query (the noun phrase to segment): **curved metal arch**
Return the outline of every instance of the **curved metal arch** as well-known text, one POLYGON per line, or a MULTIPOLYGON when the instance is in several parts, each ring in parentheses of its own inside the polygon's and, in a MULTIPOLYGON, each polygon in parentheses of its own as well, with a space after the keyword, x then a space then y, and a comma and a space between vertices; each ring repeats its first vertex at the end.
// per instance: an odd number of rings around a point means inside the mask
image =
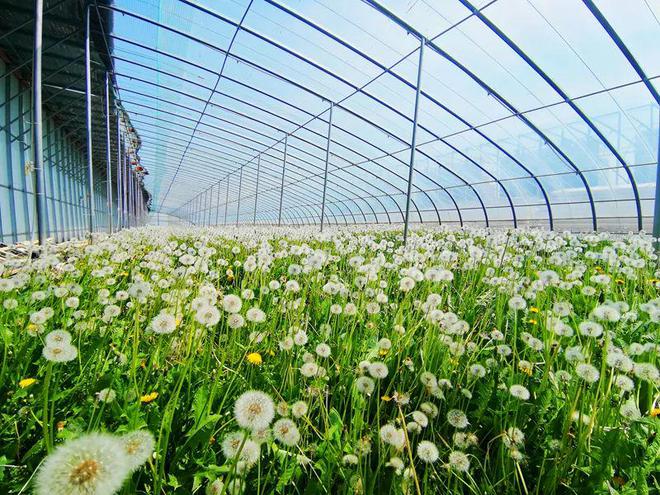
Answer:
MULTIPOLYGON (((110 37, 155 53, 157 53, 213 74, 217 73, 207 68, 184 59, 168 52, 147 46, 132 40, 118 36, 110 34, 110 37)), ((264 95, 310 116, 317 118, 313 114, 304 109, 273 95, 268 94, 256 88, 237 80, 227 76, 223 76, 224 78, 251 90, 264 95)), ((358 135, 339 126, 335 125, 334 127, 366 144, 371 146, 384 153, 386 151, 358 135)), ((331 142, 351 151, 359 156, 363 156, 366 160, 398 176, 399 175, 356 151, 351 149, 339 141, 333 141, 331 142)), ((322 96, 294 82, 294 81, 283 79, 300 89, 306 91, 319 99, 324 99, 322 96)), ((399 189, 403 194, 403 191, 387 180, 382 178, 367 170, 347 160, 346 161, 352 165, 364 170, 393 187, 395 189, 399 189)), ((375 196, 379 204, 383 207, 383 211, 387 216, 389 223, 392 223, 389 211, 383 204, 377 196, 375 196)), ((343 110, 357 118, 371 124, 370 121, 350 110, 343 108, 343 110)), ((423 176, 441 188, 442 186, 428 177, 424 173, 418 172, 423 176)), ((440 214, 434 202, 430 201, 434 206, 439 222, 440 220, 440 214)), ((403 218, 403 211, 396 200, 395 203, 403 218)), ((374 187, 389 197, 389 193, 371 184, 374 187)), ((396 136, 381 128, 382 132, 395 138, 396 136)), ((405 166, 405 162, 397 157, 392 157, 405 166)), ((282 79, 282 77, 272 72, 271 76, 282 79)), ((262 69, 270 74, 269 69, 262 69)), ((343 168, 337 168, 337 170, 343 170, 343 168)), ((203 87, 209 90, 212 88, 203 87)), ((422 190, 419 186, 417 189, 422 190)), ((415 208, 419 211, 415 204, 415 208)))
MULTIPOLYGON (((309 116, 316 118, 314 114, 292 103, 228 76, 223 75, 223 78, 257 93, 267 97, 296 110, 309 116)), ((110 35, 112 37, 119 40, 168 57, 212 74, 216 74, 215 72, 205 67, 179 57, 173 54, 150 47, 141 44, 118 36, 110 35)), ((189 80, 162 70, 151 67, 126 59, 121 59, 144 68, 181 80, 207 90, 212 89, 193 81, 189 80)), ((336 124, 333 126, 350 136, 366 144, 375 148, 381 152, 386 153, 386 151, 358 135, 336 124)), ((355 154, 362 157, 366 161, 373 163, 391 173, 392 171, 372 160, 358 151, 352 149, 338 141, 332 139, 332 143, 350 151, 355 154)), ((262 111, 266 111, 258 106, 237 98, 227 93, 221 92, 216 92, 262 111)), ((386 215, 390 224, 392 224, 389 212, 380 200, 378 200, 379 204, 383 207, 383 211, 386 215)), ((294 125, 298 125, 297 123, 281 116, 275 116, 294 125)), ((369 123, 369 121, 349 110, 349 113, 369 123)), ((380 177, 378 178, 395 188, 399 189, 388 181, 380 177)), ((324 99, 321 95, 307 90, 311 94, 319 98, 324 99)), ((352 165, 364 170, 365 169, 341 157, 346 161, 352 165)), ((393 155, 392 157, 396 160, 405 165, 404 161, 393 155)), ((316 132, 312 129, 305 129, 308 131, 323 137, 321 134, 316 132)), ((440 214, 432 201, 439 220, 440 222, 440 214)), ((388 131, 381 129, 383 132, 388 133, 388 131)), ((337 167, 338 171, 344 169, 337 167)), ((425 177, 432 181, 433 180, 422 174, 425 177)), ((382 189, 376 188, 386 194, 382 189)), ((120 57, 113 56, 118 60, 120 57)), ((439 187, 441 187, 438 183, 434 182, 439 187)), ((377 219, 375 223, 379 223, 377 219)))
MULTIPOLYGON (((312 198, 307 198, 303 195, 297 192, 293 192, 295 193, 290 194, 297 198, 307 200, 312 200, 312 198)), ((221 203, 216 207, 227 206, 235 202, 237 200, 232 200, 228 202, 221 203)), ((233 173, 230 169, 226 169, 218 168, 219 171, 227 172, 229 174, 233 173)), ((199 193, 192 199, 185 204, 189 203, 200 195, 204 193, 208 188, 199 193)), ((244 177, 244 181, 248 183, 253 182, 257 182, 252 180, 248 177, 244 177)), ((262 192, 265 192, 271 190, 280 189, 277 187, 272 187, 269 189, 262 192)), ((276 204, 271 201, 273 208, 277 208, 277 204, 276 204)), ((253 196, 253 193, 245 197, 249 198, 253 196)), ((338 203, 343 201, 338 199, 334 201, 338 203)), ((208 165, 213 165, 209 162, 206 162, 202 161, 208 165)), ((220 184, 221 181, 219 181, 213 184, 220 184)), ((144 134, 148 137, 147 133, 144 134)), ((196 154, 191 156, 197 156, 196 154)))
MULTIPOLYGON (((354 90, 366 96, 385 108, 393 112, 411 123, 414 121, 402 112, 349 81, 328 69, 287 47, 252 29, 247 27, 205 7, 194 3, 188 0, 178 0, 196 9, 221 21, 236 27, 236 29, 252 35, 307 64, 350 87, 354 90)), ((482 207, 487 227, 489 223, 488 216, 483 202, 478 192, 464 179, 435 159, 418 150, 418 152, 439 165, 453 175, 471 189, 477 198, 482 207)), ((227 55, 236 58, 241 58, 202 40, 198 40, 211 48, 218 49, 227 55)), ((435 204, 428 194, 421 190, 427 197, 428 201, 434 206, 439 222, 440 217, 435 204)), ((424 126, 418 124, 420 128, 439 139, 439 136, 424 126)), ((420 222, 424 223, 422 217, 420 210, 416 207, 420 222)), ((436 184, 439 187, 443 187, 432 179, 427 177, 428 180, 436 184)), ((337 102, 332 102, 340 108, 347 110, 337 102)), ((396 137, 407 145, 404 140, 396 136, 396 137)), ((168 26, 164 26, 165 29, 172 29, 168 26)), ((251 64, 258 65, 248 60, 246 60, 251 64)))
MULTIPOLYGON (((226 50, 169 26, 143 16, 112 6, 104 5, 99 7, 119 12, 172 32, 190 40, 222 53, 227 53, 226 50)), ((274 72, 249 60, 234 54, 227 54, 235 59, 243 62, 288 83, 325 101, 329 100, 302 85, 280 74, 274 72)), ((335 102, 336 106, 377 128, 386 134, 403 143, 406 144, 404 140, 364 117, 335 102)), ((410 118, 378 99, 367 93, 362 93, 395 112, 401 114, 401 116, 410 121, 410 118)), ((425 178, 439 187, 444 187, 418 170, 418 174, 424 176, 425 178)), ((434 158, 426 156, 431 160, 449 172, 453 173, 434 158)), ((437 207, 427 194, 429 201, 434 207, 439 222, 440 216, 437 207)), ((156 51, 149 47, 141 45, 146 50, 156 51)), ((413 203, 418 213, 421 220, 421 213, 415 204, 413 203)), ((457 175, 456 177, 467 185, 469 184, 457 175)), ((426 194, 424 190, 417 187, 422 194, 426 194)), ((341 80, 339 76, 331 74, 332 76, 341 80)), ((123 38, 111 35, 114 38, 121 39, 123 38)), ((388 170, 391 174, 396 172, 388 170)))
MULTIPOLYGON (((216 207, 227 207, 237 201, 236 199, 232 199, 232 200, 228 202, 221 203, 216 207)), ((271 205, 273 210, 277 209, 278 204, 272 200, 267 200, 269 205, 271 205)), ((209 188, 199 192, 194 198, 184 204, 187 204, 194 200, 202 194, 204 194, 209 188)), ((348 221, 342 211, 338 206, 337 209, 344 219, 346 224, 348 224, 348 221)), ((246 176, 243 180, 246 182, 250 182, 250 178, 246 176)), ((289 209, 294 208, 301 205, 294 205, 286 208, 289 209)), ((293 196, 298 197, 303 197, 298 194, 294 192, 293 196)), ((342 200, 335 200, 334 203, 342 203, 342 200)), ((279 189, 277 187, 273 187, 271 190, 279 189)), ((333 213, 334 218, 335 217, 339 216, 335 213, 333 213)), ((313 214, 308 218, 315 218, 313 214)), ((252 194, 247 196, 248 197, 252 197, 252 194)), ((262 202, 263 205, 263 199, 262 202)))
POLYGON ((651 82, 641 66, 616 31, 592 0, 581 0, 607 33, 608 35, 622 53, 628 62, 633 68, 657 103, 660 105, 660 95, 651 82))
MULTIPOLYGON (((221 203, 215 207, 225 206, 229 206, 228 205, 233 203, 237 201, 232 199, 232 200, 227 203, 221 203)), ((210 188, 208 188, 199 193, 192 199, 184 204, 184 205, 189 203, 210 188)), ((244 180, 245 183, 255 182, 248 177, 245 177, 244 180)), ((294 196, 302 198, 307 199, 302 196, 300 196, 296 193, 294 196)), ((273 208, 277 207, 275 206, 278 206, 271 201, 269 202, 272 203, 273 208)), ((220 171, 227 171, 227 169, 220 169, 220 171)), ((217 183, 217 182, 212 185, 214 186, 219 183, 217 183)), ((176 211, 181 208, 180 206, 178 209, 173 211, 176 211)), ((253 195, 250 195, 246 197, 250 197, 253 195)), ((191 155, 194 156, 196 155, 191 155)))
MULTIPOLYGON (((166 103, 192 111, 198 112, 197 111, 175 102, 151 95, 124 88, 123 91, 138 94, 142 96, 166 103)), ((149 106, 142 103, 135 102, 124 99, 122 101, 161 112, 170 114, 179 118, 192 121, 195 120, 170 111, 149 106)), ((399 190, 399 188, 387 180, 377 175, 372 171, 361 166, 353 163, 335 154, 337 156, 348 162, 352 166, 354 166, 368 174, 384 182, 394 188, 399 190)), ((197 131, 200 133, 212 135, 214 137, 220 139, 224 139, 250 149, 255 152, 259 152, 255 148, 250 148, 245 145, 214 134, 211 134, 204 131, 197 131)), ((343 168, 339 167, 329 172, 335 176, 337 171, 344 171, 359 180, 366 182, 366 180, 343 168)), ((205 123, 202 125, 209 127, 234 135, 236 135, 236 133, 205 123)), ((292 158, 299 160, 310 165, 315 168, 320 168, 315 165, 298 157, 291 155, 292 158)), ((384 193, 386 192, 379 187, 371 183, 370 186, 384 193)), ((380 166, 397 177, 399 175, 394 172, 381 165, 380 166)), ((364 192, 368 192, 363 188, 355 184, 351 184, 351 186, 362 190, 364 192)), ((319 159, 320 158, 302 149, 301 151, 315 158, 319 159)), ((205 114, 209 117, 218 120, 218 118, 210 114, 205 114)), ((312 178, 317 176, 320 174, 315 174, 312 176, 304 176, 302 177, 312 178)), ((308 142, 307 141, 294 135, 295 139, 299 139, 304 142, 308 142)), ((338 190, 334 190, 339 194, 343 194, 338 190)), ((141 115, 140 113, 132 112, 137 115, 141 115)), ((296 149, 301 149, 294 146, 290 146, 296 149)), ((152 116, 147 116, 150 118, 157 118, 152 116)), ((263 144, 258 142, 253 140, 255 142, 259 144, 263 144)), ((417 206, 415 206, 419 213, 417 206)), ((309 144, 314 145, 314 143, 309 144)))
MULTIPOLYGON (((353 224, 356 224, 357 222, 355 217, 351 211, 351 209, 343 203, 341 205, 347 209, 349 214, 353 219, 353 224)), ((337 204, 337 208, 342 214, 343 216, 343 212, 341 208, 337 204)), ((345 214, 344 217, 346 220, 345 214)), ((345 224, 348 225, 348 223, 345 224)), ((326 204, 327 206, 327 201, 326 204)))
MULTIPOLYGON (((138 103, 134 102, 130 102, 132 104, 145 107, 154 110, 158 110, 159 112, 168 113, 179 118, 187 120, 193 120, 175 113, 167 111, 168 110, 159 109, 138 103)), ((218 142, 204 139, 205 138, 196 137, 196 139, 204 141, 222 146, 228 147, 230 149, 234 149, 218 142)), ((333 189, 334 193, 339 195, 349 197, 344 194, 340 188, 338 189, 333 189)), ((310 162, 307 162, 297 157, 290 155, 290 157, 294 158, 310 165, 316 168, 316 166, 310 162)), ((197 131, 201 134, 207 134, 211 135, 216 138, 221 139, 227 139, 220 136, 215 135, 207 133, 203 131, 197 131)), ((229 140, 230 142, 234 142, 251 150, 257 152, 258 150, 246 146, 241 144, 234 141, 229 140)), ((363 191, 363 192, 367 192, 367 190, 355 184, 350 184, 354 187, 363 191)), ((318 174, 311 176, 306 176, 302 174, 298 174, 305 178, 315 178, 318 174)), ((163 120, 159 118, 152 116, 147 116, 148 118, 152 118, 156 120, 163 120)), ((383 192, 379 187, 371 185, 374 188, 383 192)), ((138 112, 133 112, 134 115, 143 115, 138 112)), ((358 208, 364 217, 364 213, 358 205, 358 208)), ((351 173, 355 177, 364 181, 365 180, 351 173)), ((208 126, 213 128, 215 127, 208 124, 203 125, 208 126)), ((166 100, 158 99, 165 102, 172 103, 166 100)), ((329 183, 335 184, 334 180, 329 183)), ((125 102, 129 102, 128 100, 122 100, 125 102)), ((297 168, 302 168, 298 166, 294 165, 297 168)), ((156 125, 154 124, 145 124, 148 125, 156 125)), ((219 152, 221 150, 213 150, 219 152)), ((272 156, 271 154, 266 156, 272 156)), ((267 161, 265 162, 273 164, 267 161)), ((132 90, 127 90, 130 92, 132 90)))
POLYGON ((571 108, 580 118, 598 137, 601 141, 610 151, 624 169, 630 181, 636 205, 638 221, 638 230, 642 230, 642 216, 640 199, 637 185, 631 170, 626 162, 618 151, 595 125, 586 115, 554 81, 512 40, 480 11, 473 6, 468 0, 459 0, 465 7, 474 12, 477 17, 535 71, 571 108))
MULTIPOLYGON (((374 65, 386 73, 390 75, 410 88, 415 90, 415 85, 375 59, 329 31, 307 19, 288 8, 279 4, 273 0, 265 0, 265 2, 273 6, 300 21, 306 25, 328 37, 374 65)), ((424 130, 465 158, 467 160, 495 181, 504 192, 510 205, 514 227, 517 227, 517 218, 514 206, 508 191, 501 181, 481 165, 441 137, 424 126, 420 125, 420 129, 424 130)), ((453 111, 430 95, 421 88, 419 93, 470 128, 472 125, 453 111)), ((486 217, 486 223, 488 223, 487 216, 486 217)), ((359 91, 363 94, 366 92, 359 91)))
MULTIPOLYGON (((527 126, 553 148, 569 165, 581 178, 589 197, 592 198, 590 188, 581 172, 574 164, 555 144, 512 105, 477 76, 432 41, 427 40, 426 45, 459 69, 474 81, 488 93, 492 95, 514 114, 518 116, 527 126)), ((532 172, 510 153, 474 126, 473 126, 456 114, 454 115, 478 134, 524 170, 535 181, 543 196, 547 207, 550 229, 554 229, 554 222, 551 205, 546 191, 536 175, 532 172)), ((422 34, 390 11, 373 0, 362 0, 408 32, 420 39, 425 39, 422 34)), ((596 230, 596 217, 592 199, 591 198, 593 226, 596 230)), ((450 110, 429 95, 424 95, 445 110, 450 110)))

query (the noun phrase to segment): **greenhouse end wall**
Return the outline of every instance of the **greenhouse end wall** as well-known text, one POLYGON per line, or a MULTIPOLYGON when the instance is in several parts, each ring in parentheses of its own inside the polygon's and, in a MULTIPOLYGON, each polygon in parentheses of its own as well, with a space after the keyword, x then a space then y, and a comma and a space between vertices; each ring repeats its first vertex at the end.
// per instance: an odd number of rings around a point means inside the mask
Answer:
MULTIPOLYGON (((31 122, 31 88, 23 84, 10 72, 12 67, 0 59, 0 242, 7 244, 36 239, 34 170, 31 146, 32 141, 31 122)), ((83 150, 85 145, 71 137, 75 133, 58 123, 46 106, 44 114, 43 135, 43 151, 46 204, 46 236, 56 241, 83 237, 88 230, 87 183, 86 158, 83 150)), ((95 208, 94 229, 100 231, 108 228, 108 212, 105 176, 100 176, 95 179, 95 208)), ((112 213, 116 225, 116 208, 112 213)))

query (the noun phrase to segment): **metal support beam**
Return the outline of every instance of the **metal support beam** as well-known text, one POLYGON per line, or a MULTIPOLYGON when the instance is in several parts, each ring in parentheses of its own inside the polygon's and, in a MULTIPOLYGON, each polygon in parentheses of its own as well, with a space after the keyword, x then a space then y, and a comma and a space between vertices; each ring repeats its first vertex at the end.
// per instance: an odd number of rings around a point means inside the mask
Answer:
POLYGON ((34 161, 36 181, 35 189, 36 197, 36 216, 37 232, 40 249, 44 249, 46 238, 46 231, 45 222, 47 211, 45 192, 45 183, 43 163, 42 108, 42 86, 41 82, 42 72, 42 38, 43 16, 43 0, 35 0, 33 63, 33 76, 32 80, 33 90, 33 101, 34 113, 33 117, 34 161))
POLYGON ((238 194, 237 209, 236 226, 240 225, 239 224, 240 211, 241 197, 242 181, 243 171, 243 167, 240 168, 239 181, 238 194))
POLYGON ((227 177, 227 181, 226 198, 224 206, 224 218, 223 225, 227 226, 227 215, 229 196, 229 182, 231 175, 230 173, 227 177))
POLYGON ((88 231, 91 242, 94 225, 93 221, 95 208, 94 207, 94 184, 93 169, 92 146, 92 116, 91 85, 91 58, 90 35, 90 24, 91 10, 89 4, 85 11, 85 68, 86 90, 86 125, 87 147, 88 196, 88 231))
POLYGON ((333 108, 333 104, 331 103, 329 111, 329 116, 327 137, 326 146, 325 166, 324 175, 323 185, 322 202, 321 212, 320 227, 320 231, 323 232, 324 225, 325 209, 327 186, 328 171, 330 151, 331 140, 332 124, 333 108))
POLYGON ((281 226, 282 211, 283 195, 285 180, 286 164, 287 160, 288 142, 288 135, 286 135, 284 139, 284 154, 283 161, 281 182, 279 203, 278 220, 278 226, 281 226))
POLYGON ((256 218, 257 206, 259 190, 259 179, 260 169, 261 155, 259 154, 257 158, 256 182, 255 195, 254 207, 253 216, 253 225, 256 225, 256 218))
POLYGON ((123 226, 122 219, 122 151, 121 126, 121 122, 119 110, 117 110, 117 170, 116 174, 117 188, 117 230, 121 230, 123 226))
POLYGON ((218 189, 216 197, 216 208, 215 223, 216 227, 218 225, 219 217, 220 196, 220 182, 217 183, 218 189))
POLYGON ((106 104, 105 108, 106 118, 106 159, 107 163, 106 182, 107 207, 108 215, 108 233, 112 235, 113 229, 113 211, 112 188, 111 148, 110 139, 110 96, 109 75, 106 71, 105 78, 105 102, 106 104))
POLYGON ((658 150, 656 168, 656 178, 655 199, 654 212, 653 231, 653 235, 656 239, 656 251, 660 251, 660 112, 659 115, 659 121, 658 150))
POLYGON ((410 158, 409 171, 407 187, 406 206, 404 222, 404 245, 406 244, 407 240, 409 224, 409 218, 411 199, 412 186, 414 173, 414 164, 416 144, 417 126, 419 103, 419 99, 421 87, 421 80, 423 64, 423 59, 425 43, 425 39, 422 39, 420 45, 420 49, 418 65, 416 89, 413 121, 410 158))

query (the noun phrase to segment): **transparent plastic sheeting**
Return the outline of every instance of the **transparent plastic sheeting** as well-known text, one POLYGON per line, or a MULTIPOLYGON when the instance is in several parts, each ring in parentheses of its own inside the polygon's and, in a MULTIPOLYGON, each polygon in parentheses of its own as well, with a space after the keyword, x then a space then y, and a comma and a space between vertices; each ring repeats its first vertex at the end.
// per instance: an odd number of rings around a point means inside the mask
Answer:
POLYGON ((648 0, 379 0, 225 0, 116 0, 108 9, 113 10, 114 71, 122 104, 142 138, 141 158, 150 173, 146 181, 156 212, 196 223, 316 223, 320 222, 330 105, 333 109, 328 168, 325 220, 328 224, 398 222, 404 218, 421 40, 426 44, 422 63, 410 222, 544 226, 559 229, 649 230, 652 223, 658 163, 660 64, 660 3, 648 0))

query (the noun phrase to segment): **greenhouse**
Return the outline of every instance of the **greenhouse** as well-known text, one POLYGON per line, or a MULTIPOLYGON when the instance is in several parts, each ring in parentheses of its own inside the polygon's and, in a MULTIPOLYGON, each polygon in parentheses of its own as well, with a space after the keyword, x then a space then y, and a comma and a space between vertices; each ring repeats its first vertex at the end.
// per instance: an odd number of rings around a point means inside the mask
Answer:
POLYGON ((0 0, 0 493, 50 495, 175 494, 660 494, 660 1, 649 0, 0 0))

